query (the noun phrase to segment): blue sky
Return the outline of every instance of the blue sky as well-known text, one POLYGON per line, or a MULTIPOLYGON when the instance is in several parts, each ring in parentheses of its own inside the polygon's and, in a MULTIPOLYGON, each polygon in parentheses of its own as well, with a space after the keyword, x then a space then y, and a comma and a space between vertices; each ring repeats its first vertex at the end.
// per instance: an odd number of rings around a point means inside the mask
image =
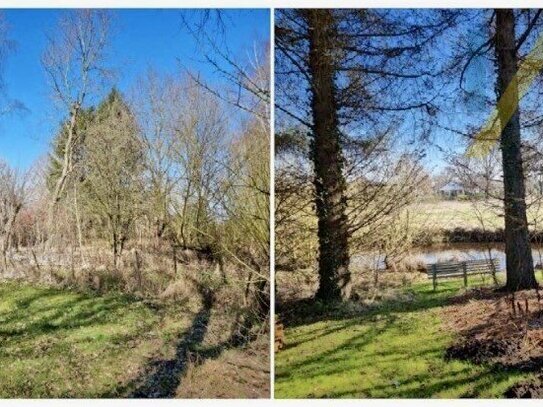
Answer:
MULTIPOLYGON (((38 157, 45 154, 62 118, 53 106, 45 74, 39 60, 46 45, 46 33, 54 28, 63 10, 2 10, 9 27, 9 37, 16 42, 16 50, 9 55, 3 74, 9 96, 20 101, 28 108, 28 112, 0 118, 0 157, 19 168, 27 168, 38 157)), ((180 72, 180 61, 188 68, 206 76, 212 82, 215 74, 206 64, 202 63, 197 46, 182 25, 182 10, 163 9, 129 10, 113 10, 114 32, 108 58, 109 65, 117 69, 117 79, 115 85, 122 91, 128 91, 133 85, 137 78, 151 68, 159 72, 172 73, 180 72)), ((225 40, 232 52, 241 59, 246 55, 246 49, 269 40, 269 10, 231 10, 226 12, 227 27, 225 40)), ((192 11, 184 15, 190 19, 198 18, 192 11)))
MULTIPOLYGON (((469 140, 466 135, 473 135, 486 123, 495 104, 495 92, 496 74, 494 62, 494 51, 492 47, 482 47, 487 52, 471 59, 460 88, 460 72, 468 59, 469 51, 474 52, 486 43, 493 31, 490 21, 492 9, 470 9, 459 14, 456 24, 428 42, 422 56, 398 61, 397 71, 411 72, 425 70, 437 72, 442 69, 446 74, 413 79, 400 78, 380 80, 378 76, 365 75, 362 82, 368 78, 378 78, 374 80, 367 80, 366 90, 373 98, 363 99, 371 105, 371 99, 375 100, 377 105, 390 106, 407 106, 431 99, 437 109, 431 113, 425 109, 410 109, 394 112, 359 110, 353 116, 351 112, 342 130, 353 137, 371 137, 394 124, 391 131, 394 150, 400 153, 423 147, 426 155, 422 162, 430 173, 437 173, 447 167, 450 157, 465 153, 469 140)), ((279 63, 276 67, 276 102, 282 107, 306 120, 311 122, 309 86, 304 77, 289 59, 276 48, 276 58, 279 57, 279 63)), ((433 21, 425 19, 439 17, 441 12, 436 10, 384 9, 374 9, 373 14, 381 13, 392 22, 414 21, 425 25, 433 21)), ((537 90, 537 84, 532 85, 532 97, 521 101, 521 119, 526 120, 530 110, 540 113, 543 78, 537 90)), ((370 49, 374 40, 376 46, 397 46, 403 42, 408 47, 413 39, 383 39, 378 36, 359 46, 370 49)), ((287 129, 300 124, 276 108, 276 130, 287 129)), ((352 65, 357 63, 378 68, 380 61, 368 52, 368 56, 354 57, 348 62, 352 65)), ((540 24, 532 33, 521 49, 523 55, 530 51, 543 29, 540 24)), ((525 31, 527 22, 526 15, 516 20, 517 38, 525 31)), ((289 17, 281 20, 284 11, 276 8, 276 20, 285 25, 297 25, 289 17)), ((346 84, 345 76, 338 75, 338 89, 346 84)), ((523 128, 523 137, 526 141, 530 136, 530 130, 523 128)), ((306 44, 300 46, 302 53, 307 51, 306 44)), ((371 31, 373 25, 368 25, 367 30, 371 31)))

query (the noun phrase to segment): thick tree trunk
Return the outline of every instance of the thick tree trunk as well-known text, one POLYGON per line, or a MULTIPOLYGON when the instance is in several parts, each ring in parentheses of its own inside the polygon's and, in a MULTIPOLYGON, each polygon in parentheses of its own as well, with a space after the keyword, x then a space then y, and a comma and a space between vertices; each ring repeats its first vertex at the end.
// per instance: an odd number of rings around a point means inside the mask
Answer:
POLYGON ((320 282, 316 297, 324 301, 333 301, 349 299, 351 284, 349 268, 348 233, 346 211, 346 184, 343 173, 343 161, 337 112, 335 79, 334 44, 337 32, 332 10, 320 9, 318 10, 307 10, 307 20, 309 31, 309 69, 311 76, 313 131, 312 159, 314 164, 316 197, 315 199, 318 222, 319 257, 319 270, 320 282))
POLYGON ((505 236, 506 268, 507 279, 506 288, 512 291, 537 287, 533 266, 526 211, 524 178, 521 151, 520 116, 518 107, 517 60, 515 32, 515 19, 513 9, 496 9, 496 53, 498 69, 498 98, 505 94, 506 89, 510 86, 505 103, 508 107, 502 108, 499 113, 502 129, 500 144, 502 152, 504 188, 505 236), (510 120, 504 112, 512 107, 514 112, 510 120))

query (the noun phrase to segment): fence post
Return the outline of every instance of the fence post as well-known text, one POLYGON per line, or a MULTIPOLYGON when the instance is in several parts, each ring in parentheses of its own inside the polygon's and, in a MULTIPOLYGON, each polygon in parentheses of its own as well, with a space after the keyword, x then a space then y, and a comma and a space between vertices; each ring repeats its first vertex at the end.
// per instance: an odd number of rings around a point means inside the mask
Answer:
POLYGON ((138 252, 136 248, 134 248, 135 262, 135 266, 137 282, 140 293, 142 292, 142 280, 141 269, 140 258, 138 252))
POLYGON ((467 275, 467 264, 464 260, 464 262, 462 262, 463 273, 464 283, 464 287, 466 287, 468 286, 467 275))
POLYGON ((177 264, 177 256, 176 247, 174 243, 172 246, 172 255, 174 270, 174 280, 178 279, 177 278, 178 271, 177 264))
POLYGON ((432 264, 433 283, 433 289, 435 292, 437 285, 437 269, 436 264, 432 264))
POLYGON ((499 265, 497 262, 498 261, 493 258, 490 259, 492 270, 492 275, 493 281, 495 285, 498 285, 498 281, 496 275, 497 267, 498 269, 499 265))

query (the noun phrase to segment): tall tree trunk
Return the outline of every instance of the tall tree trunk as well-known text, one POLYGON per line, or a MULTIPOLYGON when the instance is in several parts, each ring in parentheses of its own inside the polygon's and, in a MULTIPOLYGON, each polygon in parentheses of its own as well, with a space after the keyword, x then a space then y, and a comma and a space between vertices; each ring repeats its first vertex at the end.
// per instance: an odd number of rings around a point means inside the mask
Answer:
POLYGON ((344 162, 341 149, 336 97, 334 52, 337 30, 331 10, 320 9, 316 10, 307 10, 307 20, 309 32, 309 69, 311 76, 311 81, 313 128, 313 137, 312 156, 315 174, 314 183, 316 191, 316 211, 318 219, 319 265, 320 282, 316 297, 321 300, 328 301, 344 300, 349 298, 351 286, 349 266, 348 233, 346 211, 347 204, 345 195, 346 183, 343 173, 344 162))
POLYGON ((496 39, 495 46, 498 69, 498 98, 502 97, 510 85, 507 95, 507 101, 502 102, 509 106, 501 109, 499 113, 502 130, 500 143, 502 152, 504 188, 505 235, 506 269, 507 278, 506 289, 513 291, 537 287, 533 266, 526 211, 525 190, 521 148, 520 121, 518 86, 516 74, 517 70, 517 58, 515 34, 515 17, 512 9, 496 9, 496 39), (512 107, 514 112, 510 120, 505 113, 512 107))
POLYGON ((73 158, 73 151, 77 136, 76 129, 80 108, 80 104, 75 103, 70 113, 70 119, 67 125, 67 136, 66 143, 64 148, 62 164, 62 169, 58 179, 57 180, 53 191, 50 209, 50 215, 52 216, 56 205, 60 199, 65 187, 68 176, 72 170, 73 158))

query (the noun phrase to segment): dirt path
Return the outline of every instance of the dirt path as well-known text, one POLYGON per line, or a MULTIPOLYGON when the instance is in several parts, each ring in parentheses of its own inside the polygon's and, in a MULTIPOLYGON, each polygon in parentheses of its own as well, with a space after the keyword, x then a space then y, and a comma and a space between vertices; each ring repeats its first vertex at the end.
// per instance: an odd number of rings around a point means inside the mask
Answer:
POLYGON ((204 340, 210 316, 210 309, 204 308, 196 315, 188 332, 178 343, 176 347, 175 357, 172 359, 151 361, 143 371, 142 375, 134 382, 140 382, 142 383, 128 396, 132 398, 171 398, 175 396, 178 387, 190 361, 190 351, 204 340))
POLYGON ((178 397, 189 398, 193 397, 198 398, 255 398, 269 396, 269 374, 268 341, 266 337, 256 342, 241 342, 233 335, 225 340, 203 345, 210 340, 206 336, 215 337, 210 324, 214 308, 218 308, 214 292, 201 288, 202 308, 194 317, 189 329, 181 334, 177 340, 173 357, 167 358, 154 358, 142 369, 140 374, 124 388, 131 389, 125 397, 134 398, 174 398, 178 397))
POLYGON ((199 291, 202 296, 203 302, 202 309, 196 314, 188 331, 179 338, 175 347, 175 355, 172 359, 153 360, 144 368, 141 375, 132 382, 138 384, 136 389, 130 393, 128 397, 133 398, 173 398, 189 365, 192 361, 192 353, 196 347, 203 342, 208 329, 212 309, 215 303, 215 295, 212 291, 203 289, 199 291))

